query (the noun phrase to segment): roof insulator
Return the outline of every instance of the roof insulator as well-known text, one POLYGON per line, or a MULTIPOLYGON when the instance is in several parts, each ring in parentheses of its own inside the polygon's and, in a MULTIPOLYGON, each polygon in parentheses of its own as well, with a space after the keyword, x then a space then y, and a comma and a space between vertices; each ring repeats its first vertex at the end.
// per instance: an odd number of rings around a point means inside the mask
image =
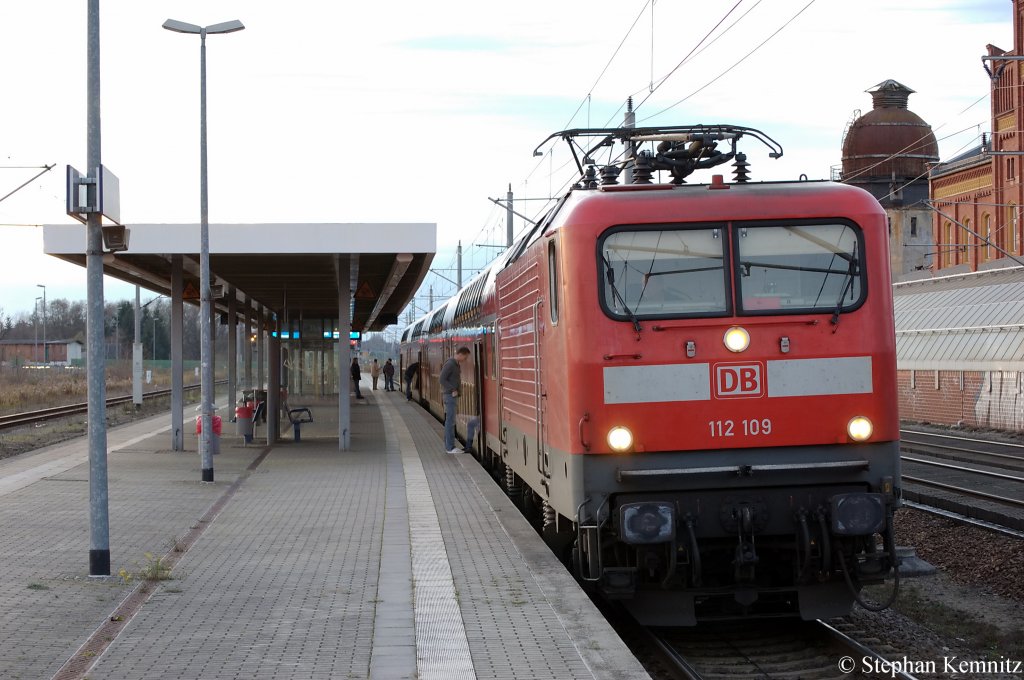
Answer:
POLYGON ((650 153, 646 151, 641 151, 636 157, 633 172, 633 184, 652 184, 651 180, 653 172, 653 165, 650 153))
POLYGON ((597 176, 597 172, 595 166, 591 165, 588 165, 583 176, 576 186, 581 189, 594 189, 598 187, 597 176))
POLYGON ((741 152, 735 155, 734 166, 734 171, 735 183, 746 183, 750 180, 749 169, 750 165, 745 154, 741 152))
POLYGON ((621 168, 616 165, 607 165, 601 168, 601 185, 614 185, 618 184, 617 178, 621 172, 621 168))

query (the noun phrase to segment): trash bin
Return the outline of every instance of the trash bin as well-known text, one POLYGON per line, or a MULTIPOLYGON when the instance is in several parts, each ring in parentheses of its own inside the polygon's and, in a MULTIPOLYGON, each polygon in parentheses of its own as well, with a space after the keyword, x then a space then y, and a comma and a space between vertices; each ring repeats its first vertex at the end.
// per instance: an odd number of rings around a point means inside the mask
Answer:
POLYGON ((236 434, 242 436, 245 444, 251 443, 253 439, 253 407, 246 405, 236 407, 235 412, 236 434))
MULTIPOLYGON (((212 415, 212 430, 211 441, 212 455, 220 454, 220 438, 222 431, 222 418, 217 415, 212 415)), ((199 436, 202 434, 202 415, 196 417, 196 435, 199 436)), ((199 448, 201 454, 203 452, 202 445, 202 439, 200 436, 199 441, 199 448)))

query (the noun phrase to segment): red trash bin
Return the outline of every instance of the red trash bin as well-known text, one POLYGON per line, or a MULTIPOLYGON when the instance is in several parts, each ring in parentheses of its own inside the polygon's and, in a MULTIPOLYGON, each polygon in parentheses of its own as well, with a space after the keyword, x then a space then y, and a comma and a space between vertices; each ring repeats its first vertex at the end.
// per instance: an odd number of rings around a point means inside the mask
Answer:
POLYGON ((248 405, 236 407, 235 412, 236 435, 243 436, 245 444, 251 443, 253 436, 253 408, 248 405))

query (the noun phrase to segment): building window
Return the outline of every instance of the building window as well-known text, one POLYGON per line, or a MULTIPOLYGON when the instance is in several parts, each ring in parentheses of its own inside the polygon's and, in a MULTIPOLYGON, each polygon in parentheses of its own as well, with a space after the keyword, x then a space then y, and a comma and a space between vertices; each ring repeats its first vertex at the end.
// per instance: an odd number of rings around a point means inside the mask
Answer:
POLYGON ((1007 226, 1009 233, 1005 239, 1006 249, 1009 253, 1014 254, 1018 253, 1018 211, 1016 205, 1011 204, 1008 206, 1007 219, 1007 226))
POLYGON ((947 267, 951 266, 953 260, 952 256, 954 247, 953 238, 952 223, 947 221, 943 225, 942 235, 938 247, 941 255, 940 260, 942 267, 947 267))
POLYGON ((993 236, 991 232, 991 220, 990 215, 984 214, 982 218, 982 232, 985 234, 986 244, 985 250, 986 254, 986 260, 991 260, 995 258, 995 252, 994 244, 992 240, 993 236))
POLYGON ((914 237, 918 235, 917 217, 910 217, 910 236, 914 237))
POLYGON ((1011 180, 1015 178, 1015 159, 1011 157, 1012 158, 1007 158, 1007 179, 1011 180))

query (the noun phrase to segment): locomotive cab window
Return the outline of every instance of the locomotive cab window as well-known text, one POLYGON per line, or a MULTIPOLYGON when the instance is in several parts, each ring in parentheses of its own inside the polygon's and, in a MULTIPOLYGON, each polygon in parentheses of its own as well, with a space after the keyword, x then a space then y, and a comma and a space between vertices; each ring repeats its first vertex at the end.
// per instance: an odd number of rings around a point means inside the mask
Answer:
POLYGON ((739 226, 734 229, 737 297, 742 314, 791 312, 851 311, 861 304, 864 294, 863 240, 859 231, 849 224, 834 223, 830 224, 799 224, 763 226, 739 226))
POLYGON ((615 319, 676 317, 685 316, 719 316, 729 313, 729 296, 727 286, 724 229, 719 227, 703 228, 669 228, 616 228, 601 239, 598 245, 598 252, 602 303, 607 314, 615 319))

